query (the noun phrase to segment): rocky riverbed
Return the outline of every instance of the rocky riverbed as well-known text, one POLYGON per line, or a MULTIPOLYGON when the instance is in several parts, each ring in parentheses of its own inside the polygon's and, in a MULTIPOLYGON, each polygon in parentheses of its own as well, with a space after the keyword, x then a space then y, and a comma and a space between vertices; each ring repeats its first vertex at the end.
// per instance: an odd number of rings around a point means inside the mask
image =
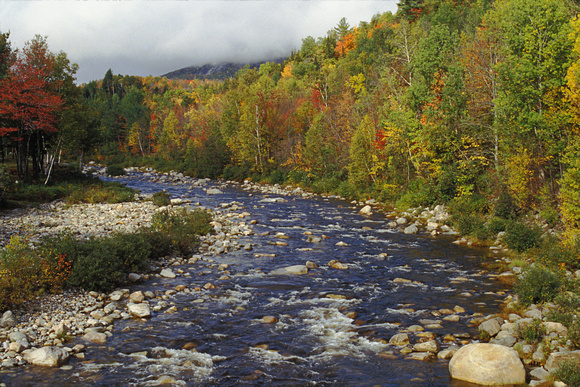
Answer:
MULTIPOLYGON (((0 322, 0 337, 4 350, 0 355, 1 366, 5 369, 28 363, 66 367, 66 360, 71 356, 84 359, 86 346, 105 343, 112 334, 115 321, 132 318, 147 319, 154 313, 179 313, 173 300, 179 295, 197 293, 201 303, 216 287, 211 281, 201 286, 177 285, 173 288, 162 291, 132 291, 131 286, 106 294, 91 292, 66 292, 33 300, 17 311, 5 313, 0 322), (84 344, 68 345, 72 337, 82 337, 84 344)), ((570 351, 565 342, 565 327, 546 320, 547 305, 542 309, 533 306, 521 313, 501 314, 484 316, 476 313, 468 315, 463 307, 457 305, 451 309, 442 308, 431 312, 432 318, 420 320, 418 325, 401 326, 398 332, 385 342, 380 356, 386 358, 402 356, 415 360, 450 359, 460 347, 479 341, 464 331, 441 334, 442 323, 464 320, 468 326, 476 326, 496 344, 515 349, 518 357, 528 366, 529 378, 543 380, 556 364, 554 359, 577 355, 570 351), (545 327, 546 337, 539 346, 524 342, 520 327, 538 320, 545 327)), ((67 230, 82 238, 105 235, 117 231, 130 232, 148 224, 153 214, 161 209, 152 204, 149 196, 138 194, 134 202, 118 204, 94 204, 68 206, 63 203, 53 203, 29 210, 13 210, 0 216, 2 227, 1 240, 5 245, 10 236, 32 231, 31 243, 46 235, 52 235, 67 230)), ((214 262, 212 257, 231 250, 253 250, 252 244, 239 240, 253 234, 256 222, 242 202, 223 202, 213 210, 215 234, 204 238, 200 251, 191 257, 168 257, 158 263, 151 273, 133 273, 128 280, 136 282, 158 278, 188 277, 192 274, 180 268, 184 265, 202 266, 221 279, 228 279, 232 267, 214 262)), ((445 224, 448 216, 442 206, 431 209, 414 209, 401 213, 388 212, 389 226, 407 234, 422 233, 433 235, 456 235, 455 231, 445 224)), ((203 179, 192 179, 177 173, 158 174, 150 170, 141 175, 143 179, 203 188, 207 195, 219 195, 222 189, 235 182, 215 182, 203 179)), ((263 200, 280 201, 289 200, 293 197, 309 197, 313 195, 299 188, 261 185, 247 181, 240 185, 241 189, 266 195, 263 200)), ((368 216, 377 211, 383 211, 373 199, 364 203, 352 202, 362 216, 368 216)), ((286 274, 302 275, 318 268, 314 263, 281 269, 286 274)), ((199 205, 174 198, 168 208, 199 205)), ((409 279, 398 277, 392 282, 399 285, 420 286, 409 279)), ((327 266, 340 270, 348 270, 348 266, 330 259, 327 266)), ((500 274, 499 278, 505 280, 519 274, 517 269, 500 274)), ((284 232, 272 235, 275 244, 284 245, 284 232)), ((264 316, 264 323, 276 323, 277 319, 272 316, 264 316)), ((504 302, 507 306, 514 301, 508 294, 504 302)), ((320 236, 306 235, 311 243, 320 236)), ((502 247, 495 247, 496 254, 501 254, 502 247)), ((453 281, 466 281, 460 276, 453 281)), ((328 297, 342 297, 330 293, 328 297)))

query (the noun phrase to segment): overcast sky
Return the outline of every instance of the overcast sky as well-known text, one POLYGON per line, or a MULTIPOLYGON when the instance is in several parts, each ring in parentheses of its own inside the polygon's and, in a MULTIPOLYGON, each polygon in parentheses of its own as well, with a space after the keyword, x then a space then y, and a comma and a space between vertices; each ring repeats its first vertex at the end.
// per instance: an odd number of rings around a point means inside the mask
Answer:
POLYGON ((183 67, 226 62, 246 63, 288 56, 291 50, 300 48, 302 39, 308 36, 322 37, 344 17, 352 27, 362 21, 370 21, 373 15, 387 11, 396 12, 398 0, 369 1, 363 0, 321 1, 316 0, 248 1, 106 1, 30 1, 0 0, 0 32, 10 32, 11 48, 21 48, 37 34, 48 37, 49 49, 54 52, 64 51, 70 60, 80 66, 77 77, 79 83, 102 78, 109 67, 115 74, 132 75, 161 75, 183 67))

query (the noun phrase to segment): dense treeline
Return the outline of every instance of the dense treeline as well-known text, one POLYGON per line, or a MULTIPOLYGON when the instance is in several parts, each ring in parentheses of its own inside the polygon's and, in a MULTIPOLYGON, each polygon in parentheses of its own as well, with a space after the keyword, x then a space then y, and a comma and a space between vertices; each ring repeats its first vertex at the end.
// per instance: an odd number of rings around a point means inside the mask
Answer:
MULTIPOLYGON (((197 176, 236 178, 252 177, 269 181, 301 184, 320 191, 334 191, 349 197, 372 197, 404 207, 448 203, 458 211, 477 212, 509 218, 523 213, 562 214, 569 236, 576 236, 580 227, 580 113, 580 64, 580 22, 575 19, 579 7, 575 1, 545 0, 401 0, 397 14, 376 14, 371 20, 352 27, 343 19, 323 37, 304 37, 302 46, 281 63, 263 63, 259 69, 244 68, 228 81, 179 80, 115 75, 110 69, 102 79, 75 89, 68 84, 76 69, 62 54, 49 54, 51 73, 45 76, 47 92, 58 90, 51 128, 12 115, 4 103, 11 98, 1 91, 0 130, 4 159, 10 150, 23 163, 31 157, 41 173, 42 159, 62 149, 67 156, 82 159, 88 153, 106 163, 149 164, 161 169, 176 169, 197 176), (41 134, 35 156, 24 152, 35 132, 41 134)), ((5 84, 21 73, 17 63, 31 61, 25 54, 35 45, 47 45, 40 37, 15 56, 6 33, 0 43, 0 77, 5 84)))

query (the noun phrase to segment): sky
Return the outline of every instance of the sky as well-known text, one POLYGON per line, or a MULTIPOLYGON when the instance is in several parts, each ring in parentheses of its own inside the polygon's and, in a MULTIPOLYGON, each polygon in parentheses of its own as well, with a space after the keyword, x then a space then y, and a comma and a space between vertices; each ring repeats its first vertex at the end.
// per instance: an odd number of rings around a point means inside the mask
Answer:
POLYGON ((222 1, 204 0, 125 1, 67 0, 30 1, 0 0, 0 32, 9 32, 12 48, 21 48, 36 35, 46 36, 51 52, 64 51, 71 62, 78 64, 77 83, 83 83, 102 78, 110 67, 115 74, 145 76, 149 75, 158 76, 184 67, 223 63, 248 63, 287 57, 293 49, 299 49, 305 36, 322 37, 344 17, 352 27, 363 21, 370 21, 373 15, 389 11, 396 13, 398 0, 344 0, 340 1, 304 0, 259 1, 239 0, 222 1))

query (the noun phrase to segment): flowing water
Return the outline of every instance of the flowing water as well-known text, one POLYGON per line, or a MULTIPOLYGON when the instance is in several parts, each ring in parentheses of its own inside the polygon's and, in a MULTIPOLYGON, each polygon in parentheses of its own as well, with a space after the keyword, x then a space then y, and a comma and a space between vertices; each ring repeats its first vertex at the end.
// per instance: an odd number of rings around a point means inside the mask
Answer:
POLYGON ((239 243, 254 243, 253 251, 240 250, 211 257, 217 263, 229 263, 230 279, 218 279, 222 275, 206 260, 181 267, 192 275, 173 279, 155 278, 130 290, 168 290, 177 285, 200 286, 212 281, 217 289, 178 295, 171 300, 178 309, 178 313, 154 313, 151 319, 118 321, 106 345, 88 345, 85 362, 71 358, 69 370, 21 367, 0 376, 7 385, 88 385, 127 386, 156 385, 166 376, 175 385, 274 385, 297 386, 321 385, 404 386, 466 386, 449 378, 447 360, 426 361, 408 360, 386 342, 400 329, 416 324, 422 319, 434 319, 431 311, 458 305, 466 309, 459 322, 442 321, 443 329, 435 329, 439 341, 446 333, 477 333, 467 323, 472 313, 495 313, 501 300, 502 285, 487 277, 480 263, 486 251, 454 245, 449 238, 405 234, 387 227, 388 219, 380 214, 362 218, 349 203, 337 199, 286 197, 284 202, 264 201, 265 194, 241 190, 238 186, 221 187, 222 195, 206 195, 202 188, 148 182, 136 175, 120 180, 146 194, 166 189, 173 197, 181 197, 214 209, 222 203, 237 201, 259 222, 254 226, 255 235, 243 237, 239 243), (267 274, 273 269, 313 261, 320 266, 303 276, 275 276, 267 274), (318 243, 307 243, 305 231, 330 237, 318 243), (276 232, 286 233, 288 246, 273 246, 276 232), (348 270, 336 270, 326 265, 333 258, 349 266, 348 270), (263 323, 263 316, 276 316, 278 323, 263 323), (409 279, 414 282, 399 283, 395 278, 409 279), (196 347, 194 351, 182 348, 187 345, 196 347), (348 246, 335 246, 340 240, 348 246), (268 231, 270 235, 257 235, 268 231))

